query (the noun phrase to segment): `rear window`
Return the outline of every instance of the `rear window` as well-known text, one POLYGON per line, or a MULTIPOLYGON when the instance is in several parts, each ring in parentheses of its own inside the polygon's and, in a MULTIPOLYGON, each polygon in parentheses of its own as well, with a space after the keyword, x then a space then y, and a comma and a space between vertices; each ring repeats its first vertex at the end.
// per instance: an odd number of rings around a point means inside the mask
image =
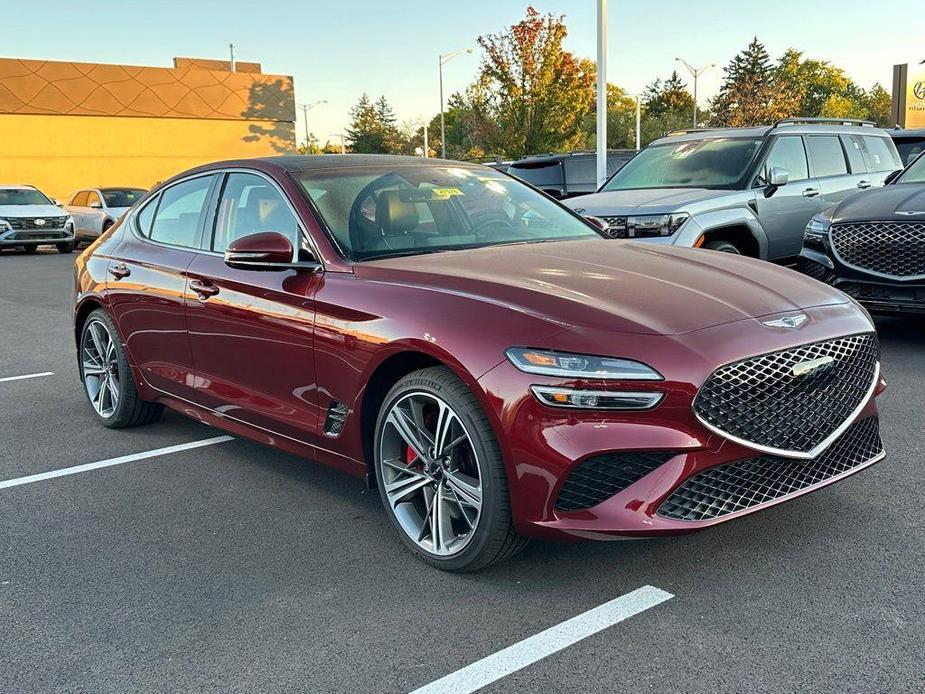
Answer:
POLYGON ((550 187, 562 187, 563 181, 562 164, 558 161, 547 161, 545 162, 525 162, 512 164, 508 171, 512 175, 539 188, 550 187))
POLYGON ((816 136, 809 136, 805 139, 814 177, 825 177, 843 175, 847 174, 847 165, 844 152, 838 137, 834 135, 820 135, 816 136))
POLYGON ((897 170, 903 168, 902 163, 889 138, 872 136, 862 136, 868 168, 873 172, 887 172, 897 170))
POLYGON ((113 208, 123 208, 132 206, 145 195, 146 191, 143 189, 103 189, 102 193, 108 207, 113 208))
POLYGON ((925 138, 901 138, 893 141, 896 146, 902 163, 905 167, 917 158, 916 157, 925 149, 925 138))

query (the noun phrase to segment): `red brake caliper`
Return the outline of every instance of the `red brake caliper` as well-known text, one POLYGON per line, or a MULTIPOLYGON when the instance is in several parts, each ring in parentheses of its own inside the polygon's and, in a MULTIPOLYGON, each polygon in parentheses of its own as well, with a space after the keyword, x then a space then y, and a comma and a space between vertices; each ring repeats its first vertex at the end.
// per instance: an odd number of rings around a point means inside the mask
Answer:
POLYGON ((410 466, 417 458, 417 456, 413 449, 409 446, 406 446, 406 463, 410 466))

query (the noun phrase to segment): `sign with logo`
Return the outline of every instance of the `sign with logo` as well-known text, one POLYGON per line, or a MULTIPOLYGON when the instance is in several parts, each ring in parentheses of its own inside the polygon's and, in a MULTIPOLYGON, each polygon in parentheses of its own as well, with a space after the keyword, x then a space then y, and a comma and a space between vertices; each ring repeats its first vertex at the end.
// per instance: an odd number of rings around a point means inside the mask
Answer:
POLYGON ((925 66, 917 63, 894 66, 893 92, 893 101, 892 116, 896 123, 906 128, 918 128, 925 127, 925 66))

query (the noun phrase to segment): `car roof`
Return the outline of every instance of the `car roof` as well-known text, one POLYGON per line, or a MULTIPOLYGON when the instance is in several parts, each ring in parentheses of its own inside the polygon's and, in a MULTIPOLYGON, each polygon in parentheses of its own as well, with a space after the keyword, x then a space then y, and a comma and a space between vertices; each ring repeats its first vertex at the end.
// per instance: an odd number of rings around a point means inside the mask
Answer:
POLYGON ((783 123, 776 126, 769 125, 732 128, 708 128, 677 131, 677 134, 669 134, 654 141, 656 143, 695 141, 706 139, 733 138, 764 138, 773 132, 777 134, 837 134, 872 135, 886 136, 887 132, 882 128, 865 125, 843 125, 832 123, 783 123))
POLYGON ((888 131, 889 135, 894 138, 911 137, 925 137, 925 128, 916 128, 906 129, 899 128, 888 131))
POLYGON ((35 186, 24 184, 0 184, 0 189, 12 190, 37 190, 35 186))
MULTIPOLYGON (((553 153, 534 155, 529 155, 516 160, 511 163, 512 166, 528 163, 556 162, 570 158, 579 158, 596 157, 596 152, 586 152, 553 153)), ((609 149, 607 152, 608 156, 613 155, 636 155, 636 149, 609 149)))
MULTIPOLYGON (((257 161, 279 167, 288 171, 304 171, 326 169, 351 168, 366 166, 384 166, 483 167, 481 164, 423 157, 379 154, 326 154, 324 155, 288 155, 258 158, 246 161, 252 162, 257 161)), ((218 162, 212 166, 216 168, 226 167, 230 164, 240 165, 246 162, 239 161, 235 162, 218 162)))

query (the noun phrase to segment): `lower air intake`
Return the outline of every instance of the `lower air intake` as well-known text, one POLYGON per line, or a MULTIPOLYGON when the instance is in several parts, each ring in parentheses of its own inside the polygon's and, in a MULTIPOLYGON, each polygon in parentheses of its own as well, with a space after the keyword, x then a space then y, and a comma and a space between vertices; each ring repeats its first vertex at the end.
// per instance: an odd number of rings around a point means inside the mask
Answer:
POLYGON ((561 489, 555 508, 561 511, 575 511, 589 508, 596 505, 622 491, 667 461, 676 454, 667 452, 629 452, 627 453, 614 453, 590 458, 577 465, 561 489))

